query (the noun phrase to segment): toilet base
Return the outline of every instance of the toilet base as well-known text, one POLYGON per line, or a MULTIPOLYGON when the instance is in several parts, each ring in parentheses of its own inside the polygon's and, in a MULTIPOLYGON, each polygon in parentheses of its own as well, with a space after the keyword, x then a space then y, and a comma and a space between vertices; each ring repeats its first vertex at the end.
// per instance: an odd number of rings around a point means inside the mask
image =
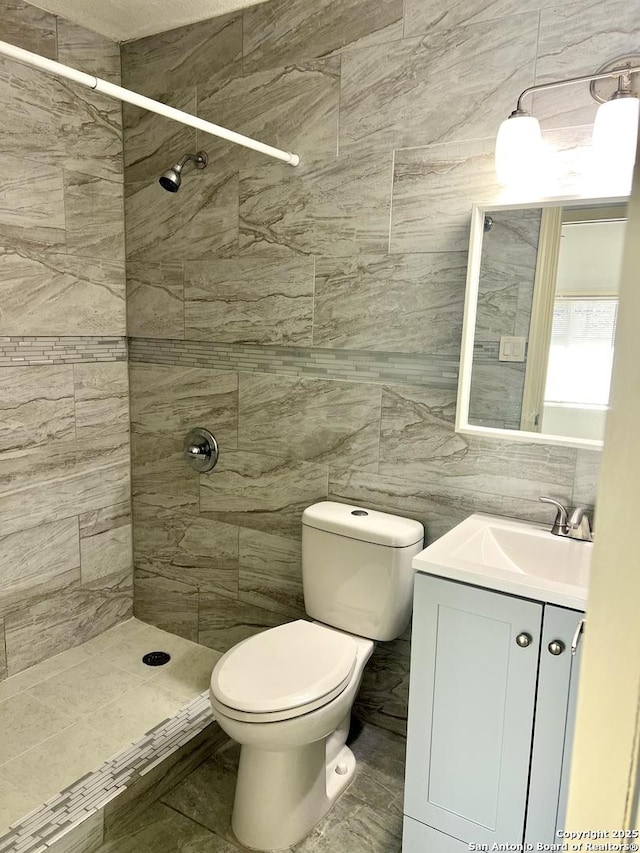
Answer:
POLYGON ((244 846, 260 851, 275 851, 290 847, 305 838, 313 828, 328 812, 353 779, 357 761, 348 746, 344 746, 327 762, 327 743, 324 739, 301 747, 279 752, 258 749, 247 745, 242 745, 232 820, 232 829, 237 838, 244 846))

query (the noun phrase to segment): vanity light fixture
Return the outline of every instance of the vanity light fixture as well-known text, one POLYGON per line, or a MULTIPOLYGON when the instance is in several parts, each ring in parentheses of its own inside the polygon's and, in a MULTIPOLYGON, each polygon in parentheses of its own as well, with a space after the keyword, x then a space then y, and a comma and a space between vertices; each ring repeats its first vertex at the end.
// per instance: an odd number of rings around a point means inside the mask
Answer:
POLYGON ((614 170, 618 179, 629 177, 635 160, 640 104, 640 93, 634 87, 634 75, 640 74, 640 56, 618 58, 608 63, 594 74, 532 86, 520 93, 515 109, 499 128, 496 143, 496 170, 498 181, 506 186, 521 183, 524 178, 539 174, 546 153, 538 120, 523 108, 522 103, 525 97, 543 91, 581 83, 589 83, 591 96, 600 103, 594 125, 592 143, 594 169, 614 170), (617 78, 617 89, 604 93, 597 83, 617 78))

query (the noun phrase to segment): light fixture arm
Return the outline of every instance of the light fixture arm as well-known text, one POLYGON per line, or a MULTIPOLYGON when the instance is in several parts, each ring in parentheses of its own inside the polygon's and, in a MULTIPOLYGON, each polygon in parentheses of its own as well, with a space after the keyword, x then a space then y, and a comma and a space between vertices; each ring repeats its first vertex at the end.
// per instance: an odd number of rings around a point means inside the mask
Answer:
POLYGON ((520 114, 526 113, 522 106, 522 102, 524 98, 536 92, 558 88, 568 85, 591 82, 604 79, 613 78, 628 78, 627 89, 630 82, 630 78, 632 74, 640 73, 640 66, 634 66, 615 69, 611 71, 561 80, 533 86, 527 88, 522 92, 518 98, 515 113, 520 114))

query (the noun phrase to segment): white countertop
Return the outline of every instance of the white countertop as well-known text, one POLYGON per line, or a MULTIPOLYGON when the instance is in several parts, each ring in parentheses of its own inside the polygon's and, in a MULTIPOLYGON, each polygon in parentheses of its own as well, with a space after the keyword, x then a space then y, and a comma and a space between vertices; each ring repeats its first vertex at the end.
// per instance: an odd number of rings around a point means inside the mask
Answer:
POLYGON ((593 544, 552 535, 548 526, 490 515, 475 513, 414 557, 412 564, 417 571, 539 601, 584 611, 586 607, 593 544))

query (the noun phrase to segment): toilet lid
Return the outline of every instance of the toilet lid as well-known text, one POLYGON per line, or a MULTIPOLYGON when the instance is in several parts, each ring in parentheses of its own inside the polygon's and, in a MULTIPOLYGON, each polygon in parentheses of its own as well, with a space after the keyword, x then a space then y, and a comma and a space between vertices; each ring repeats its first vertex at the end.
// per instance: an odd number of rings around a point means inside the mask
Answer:
POLYGON ((237 710, 258 713, 282 711, 309 704, 347 684, 355 667, 357 647, 355 640, 349 636, 314 623, 299 620, 260 633, 238 644, 224 655, 215 666, 211 681, 213 695, 224 705, 237 710))

